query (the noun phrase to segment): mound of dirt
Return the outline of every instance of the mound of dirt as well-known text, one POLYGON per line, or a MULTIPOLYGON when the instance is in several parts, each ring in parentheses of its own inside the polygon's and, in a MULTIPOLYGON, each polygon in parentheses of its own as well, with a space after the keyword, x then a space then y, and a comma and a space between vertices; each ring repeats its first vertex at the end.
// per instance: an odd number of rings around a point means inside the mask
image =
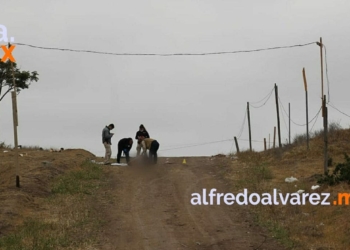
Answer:
POLYGON ((94 159, 95 155, 83 149, 69 149, 59 152, 51 152, 48 150, 42 150, 18 148, 19 160, 18 174, 17 172, 15 164, 15 151, 8 149, 0 149, 0 214, 0 236, 13 230, 15 226, 22 222, 24 218, 28 217, 35 211, 40 211, 40 201, 51 193, 50 183, 52 179, 65 172, 75 168, 87 160, 94 159), (16 188, 16 177, 17 173, 20 178, 20 187, 16 188))

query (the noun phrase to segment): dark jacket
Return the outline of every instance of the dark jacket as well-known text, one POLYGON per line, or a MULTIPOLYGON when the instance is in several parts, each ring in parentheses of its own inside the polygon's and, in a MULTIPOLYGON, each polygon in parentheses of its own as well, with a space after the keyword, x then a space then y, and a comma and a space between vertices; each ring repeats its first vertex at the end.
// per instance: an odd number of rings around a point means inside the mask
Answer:
POLYGON ((107 126, 103 129, 102 134, 102 141, 103 143, 107 142, 105 143, 112 145, 111 140, 112 136, 113 136, 110 132, 109 128, 107 126))
POLYGON ((147 131, 143 130, 145 131, 137 131, 135 138, 136 139, 138 140, 139 138, 138 137, 142 135, 146 136, 144 137, 146 138, 150 138, 150 137, 147 131))
POLYGON ((122 150, 127 149, 129 151, 131 150, 132 146, 132 144, 129 144, 130 138, 125 138, 121 139, 118 143, 118 149, 122 150))

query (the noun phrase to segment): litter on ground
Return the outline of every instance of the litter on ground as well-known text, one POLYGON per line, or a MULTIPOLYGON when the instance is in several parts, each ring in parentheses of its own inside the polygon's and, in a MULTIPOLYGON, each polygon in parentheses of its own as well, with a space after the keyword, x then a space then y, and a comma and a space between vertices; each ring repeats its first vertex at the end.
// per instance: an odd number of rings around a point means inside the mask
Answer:
POLYGON ((125 163, 112 163, 109 165, 116 166, 127 166, 127 164, 125 163))
POLYGON ((314 190, 320 187, 319 185, 314 185, 310 188, 313 190, 314 190))
MULTIPOLYGON (((112 163, 107 165, 116 166, 127 166, 127 164, 125 163, 112 163)), ((91 162, 96 164, 103 165, 104 165, 104 162, 96 162, 95 160, 91 160, 91 162)))
POLYGON ((287 182, 291 183, 298 180, 296 179, 298 178, 296 178, 292 176, 291 177, 287 177, 285 180, 285 182, 287 182))

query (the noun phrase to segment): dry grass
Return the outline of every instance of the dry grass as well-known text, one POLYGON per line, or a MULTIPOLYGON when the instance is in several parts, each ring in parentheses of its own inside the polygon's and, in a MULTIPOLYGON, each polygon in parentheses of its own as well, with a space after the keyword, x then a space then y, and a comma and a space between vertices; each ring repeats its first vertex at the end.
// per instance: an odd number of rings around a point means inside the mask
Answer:
MULTIPOLYGON (((0 229, 1 234, 0 241, 0 249, 28 250, 65 249, 94 249, 96 231, 103 222, 97 217, 98 212, 94 205, 96 200, 96 193, 103 184, 104 176, 101 166, 85 160, 89 158, 95 158, 92 154, 82 150, 68 150, 60 153, 22 148, 19 153, 29 153, 24 157, 20 157, 21 175, 21 189, 11 188, 11 181, 0 181, 0 188, 2 192, 0 204, 0 211, 4 215, 0 217, 0 229), (43 160, 50 160, 50 165, 39 165, 43 160), (26 162, 26 168, 23 168, 24 162, 26 162)), ((14 155, 13 150, 3 154, 3 160, 0 164, 3 168, 2 174, 11 180, 13 179, 12 162, 14 155)))
MULTIPOLYGON (((311 186, 317 184, 317 175, 322 175, 324 171, 323 166, 323 135, 318 133, 310 142, 310 150, 306 151, 306 143, 301 145, 298 139, 293 145, 280 149, 272 149, 261 153, 253 152, 243 152, 237 155, 239 159, 234 165, 228 178, 234 181, 237 189, 248 188, 249 192, 255 192, 259 193, 270 192, 275 188, 280 190, 283 194, 296 192, 301 189, 308 193, 331 193, 328 201, 332 202, 340 192, 350 193, 350 187, 346 184, 342 184, 332 187, 326 185, 312 191, 311 186), (299 181, 292 183, 285 182, 285 177, 295 176, 299 181)), ((288 247, 292 249, 350 249, 350 223, 348 219, 350 215, 349 206, 324 206, 307 204, 294 206, 288 205, 250 206, 256 215, 257 220, 260 224, 268 227, 273 235, 278 238, 288 247)), ((344 161, 343 153, 350 153, 350 129, 342 130, 338 128, 330 131, 329 136, 329 155, 332 159, 334 165, 344 161)))

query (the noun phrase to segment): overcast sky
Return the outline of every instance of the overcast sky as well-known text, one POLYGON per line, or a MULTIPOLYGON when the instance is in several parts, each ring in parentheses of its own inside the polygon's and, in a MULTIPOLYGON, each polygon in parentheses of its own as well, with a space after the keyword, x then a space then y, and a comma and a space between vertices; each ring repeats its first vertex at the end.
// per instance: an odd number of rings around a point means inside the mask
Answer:
MULTIPOLYGON (((305 124, 305 95, 301 68, 305 67, 308 83, 310 120, 315 116, 321 104, 320 48, 315 43, 308 46, 258 52, 200 56, 117 56, 36 49, 18 45, 13 53, 21 70, 38 71, 40 80, 18 96, 19 144, 59 148, 83 148, 97 155, 104 155, 101 133, 105 125, 114 123, 113 156, 117 154, 117 143, 121 138, 134 137, 140 124, 144 124, 151 136, 160 142, 159 156, 187 156, 223 154, 236 151, 232 141, 208 144, 202 146, 174 149, 178 147, 231 139, 239 134, 248 101, 257 107, 265 102, 255 103, 270 93, 276 82, 278 86, 281 100, 287 112, 291 102, 291 118, 296 123, 305 124)), ((106 0, 96 1, 68 0, 54 1, 43 0, 33 1, 18 0, 14 1, 0 1, 0 24, 7 26, 9 37, 15 37, 15 42, 47 47, 53 47, 121 53, 196 53, 247 50, 309 43, 318 41, 321 36, 327 49, 330 101, 338 109, 349 114, 350 45, 350 1, 302 0, 242 0, 198 1, 130 0, 126 1, 106 0)), ((273 135, 273 128, 277 123, 274 93, 262 108, 250 108, 252 129, 253 149, 263 150, 263 139, 273 135)), ((13 145, 13 126, 10 94, 0 104, 0 140, 13 145)), ((340 123, 344 128, 349 128, 350 118, 329 107, 329 120, 340 123)), ((282 143, 288 139, 288 120, 280 106, 282 143)), ((247 120, 239 142, 241 150, 249 148, 247 120)), ((306 126, 297 126, 292 123, 292 138, 297 133, 305 133, 306 126)), ((312 130, 320 129, 322 125, 321 115, 312 130)), ((328 97, 327 79, 325 74, 325 93, 328 97)), ((134 144, 132 156, 137 151, 134 144)))

